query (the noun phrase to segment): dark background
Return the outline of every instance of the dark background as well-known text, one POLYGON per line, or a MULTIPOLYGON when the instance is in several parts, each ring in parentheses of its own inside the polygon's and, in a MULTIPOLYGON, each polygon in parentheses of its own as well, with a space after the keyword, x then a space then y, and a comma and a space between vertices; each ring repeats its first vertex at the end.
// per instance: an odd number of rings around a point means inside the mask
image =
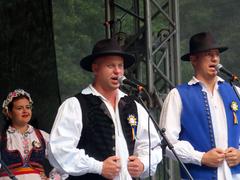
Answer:
POLYGON ((60 97, 57 77, 56 60, 53 35, 52 12, 52 8, 51 1, 45 0, 39 0, 35 1, 29 0, 11 0, 9 1, 2 1, 0 4, 0 54, 0 98, 1 106, 9 91, 10 92, 17 88, 23 89, 30 93, 34 102, 33 107, 33 117, 32 122, 34 126, 49 132, 57 109, 60 103, 60 97))

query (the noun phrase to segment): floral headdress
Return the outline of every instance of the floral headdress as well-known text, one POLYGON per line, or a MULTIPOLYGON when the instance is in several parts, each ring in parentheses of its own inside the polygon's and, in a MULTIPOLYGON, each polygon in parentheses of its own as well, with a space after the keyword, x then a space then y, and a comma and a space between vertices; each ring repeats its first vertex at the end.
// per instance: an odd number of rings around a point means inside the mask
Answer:
POLYGON ((33 104, 33 102, 31 98, 29 93, 28 93, 22 89, 18 89, 14 90, 15 91, 9 93, 7 97, 3 102, 2 109, 3 107, 3 112, 5 115, 8 111, 8 105, 12 102, 13 98, 14 98, 18 97, 22 95, 23 96, 27 96, 31 105, 33 104))

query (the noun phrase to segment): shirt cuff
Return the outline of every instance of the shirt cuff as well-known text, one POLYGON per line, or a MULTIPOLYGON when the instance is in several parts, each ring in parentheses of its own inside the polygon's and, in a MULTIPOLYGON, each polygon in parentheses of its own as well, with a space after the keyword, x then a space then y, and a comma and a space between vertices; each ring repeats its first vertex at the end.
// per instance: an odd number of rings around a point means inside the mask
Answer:
MULTIPOLYGON (((146 157, 138 157, 143 164, 144 165, 144 169, 141 175, 140 174, 140 179, 145 179, 143 178, 149 177, 149 158, 148 157, 144 158, 146 157)), ((151 164, 150 176, 152 176, 154 173, 154 165, 151 164)))
POLYGON ((192 163, 200 166, 202 165, 201 162, 202 158, 204 154, 204 152, 195 151, 194 154, 194 160, 193 158, 192 163))
POLYGON ((141 162, 143 163, 144 167, 143 173, 144 172, 148 171, 149 167, 149 158, 138 157, 141 162))
POLYGON ((93 160, 91 164, 92 168, 90 168, 90 172, 88 173, 93 173, 101 175, 102 174, 103 162, 98 161, 92 158, 92 160, 93 160))

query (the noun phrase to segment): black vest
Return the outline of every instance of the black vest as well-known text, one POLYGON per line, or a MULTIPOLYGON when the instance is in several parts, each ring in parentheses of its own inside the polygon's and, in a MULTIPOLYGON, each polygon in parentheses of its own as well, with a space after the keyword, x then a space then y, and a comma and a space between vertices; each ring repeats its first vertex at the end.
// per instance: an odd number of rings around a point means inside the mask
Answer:
MULTIPOLYGON (((80 149, 85 149, 86 153, 91 157, 94 157, 96 160, 103 161, 110 156, 115 155, 115 131, 113 122, 109 111, 104 103, 99 97, 92 95, 84 95, 80 93, 75 96, 79 101, 81 105, 82 113, 83 130, 82 131, 81 138, 77 147, 80 149)), ((133 115, 138 119, 137 108, 133 98, 129 96, 124 96, 126 97, 121 98, 118 105, 122 129, 128 147, 129 155, 133 155, 135 140, 132 139, 132 129, 128 121, 129 115, 133 115)), ((80 176, 70 176, 69 179, 86 180, 104 180, 105 178, 97 174, 89 174, 91 173, 80 176)))

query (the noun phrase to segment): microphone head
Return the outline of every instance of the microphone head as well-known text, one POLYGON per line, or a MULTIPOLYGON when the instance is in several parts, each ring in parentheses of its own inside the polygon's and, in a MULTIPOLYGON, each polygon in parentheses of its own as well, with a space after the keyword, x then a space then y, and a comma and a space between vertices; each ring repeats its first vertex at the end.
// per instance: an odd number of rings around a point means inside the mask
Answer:
POLYGON ((118 79, 119 84, 122 85, 124 84, 123 81, 128 78, 124 77, 126 76, 120 76, 118 79))
POLYGON ((219 73, 220 69, 224 66, 221 64, 217 64, 215 68, 219 73))

